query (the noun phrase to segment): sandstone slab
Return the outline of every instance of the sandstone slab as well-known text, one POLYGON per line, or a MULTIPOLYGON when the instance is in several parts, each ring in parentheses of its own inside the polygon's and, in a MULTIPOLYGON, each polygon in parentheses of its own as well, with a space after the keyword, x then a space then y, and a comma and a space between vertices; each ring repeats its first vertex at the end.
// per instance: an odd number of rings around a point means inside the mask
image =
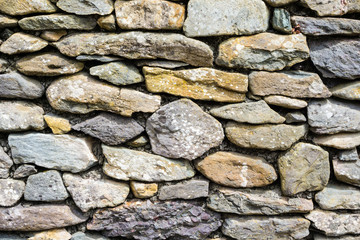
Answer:
POLYGON ((301 3, 305 6, 316 12, 318 16, 340 16, 349 13, 355 13, 360 12, 360 1, 358 0, 344 1, 333 1, 311 0, 301 0, 301 3))
POLYGON ((269 4, 269 5, 274 7, 278 7, 290 4, 299 0, 265 0, 265 2, 269 4))
POLYGON ((94 14, 101 15, 107 15, 111 13, 114 9, 112 0, 62 0, 58 0, 56 3, 57 7, 58 7, 62 10, 69 13, 73 13, 77 15, 90 15, 94 14))
POLYGON ((337 134, 316 136, 312 141, 318 145, 336 148, 337 149, 352 149, 360 145, 360 133, 339 133, 337 134))
POLYGON ((344 161, 355 161, 359 160, 359 155, 356 148, 352 148, 352 149, 341 151, 338 153, 338 156, 339 160, 344 161))
POLYGON ((356 81, 352 82, 343 84, 340 84, 331 89, 332 95, 339 98, 350 100, 360 100, 360 81, 356 81))
POLYGON ((48 41, 53 41, 51 42, 57 41, 64 36, 67 35, 67 31, 65 30, 46 30, 41 33, 40 37, 48 41))
POLYGON ((70 131, 71 131, 71 126, 70 121, 64 118, 52 115, 46 115, 45 114, 44 119, 49 127, 50 127, 54 135, 55 134, 64 134, 70 131))
POLYGON ((272 95, 264 97, 265 102, 269 104, 269 105, 273 105, 282 107, 290 109, 301 109, 307 107, 308 103, 307 102, 303 100, 297 99, 292 98, 279 95, 272 95))
POLYGON ((15 33, 9 37, 6 41, 1 44, 0 48, 0 52, 11 55, 16 54, 26 53, 39 51, 40 50, 44 48, 48 45, 47 41, 43 40, 40 38, 32 35, 19 32, 15 33))
POLYGON ((3 13, 11 15, 24 15, 36 13, 51 13, 56 12, 56 7, 52 4, 50 0, 0 0, 0 8, 3 13))
POLYGON ((0 14, 0 28, 16 27, 17 25, 18 20, 15 18, 10 17, 2 14, 0 14))
POLYGON ((31 237, 27 239, 29 240, 70 240, 71 238, 71 234, 64 228, 60 228, 58 229, 54 229, 41 232, 35 234, 31 237))
POLYGON ((136 198, 149 198, 157 194, 158 190, 158 184, 156 183, 145 183, 134 181, 130 181, 130 185, 132 192, 136 198))
POLYGON ((101 28, 106 30, 109 31, 115 31, 116 29, 116 20, 114 15, 113 14, 109 14, 111 15, 103 16, 98 18, 97 23, 101 28))
POLYGON ((11 158, 5 153, 2 147, 0 147, 0 179, 5 178, 7 178, 9 175, 9 171, 13 164, 13 162, 11 158))
POLYGON ((337 179, 338 180, 355 186, 360 187, 360 160, 354 161, 342 161, 334 159, 333 159, 332 163, 333 163, 334 172, 337 179))
POLYGON ((209 181, 200 179, 194 179, 186 181, 185 181, 173 184, 165 185, 159 188, 159 200, 183 199, 194 199, 208 196, 209 186, 209 181))
POLYGON ((27 177, 33 174, 37 173, 37 170, 35 166, 34 165, 26 164, 22 164, 16 169, 14 173, 13 178, 22 178, 27 177))
POLYGON ((190 65, 189 64, 182 62, 177 61, 159 60, 138 60, 136 63, 137 66, 142 66, 157 67, 169 69, 173 69, 183 67, 190 65))
POLYGON ((0 206, 3 207, 9 207, 15 205, 20 199, 23 195, 24 194, 25 184, 23 181, 11 179, 7 179, 0 179, 0 206))

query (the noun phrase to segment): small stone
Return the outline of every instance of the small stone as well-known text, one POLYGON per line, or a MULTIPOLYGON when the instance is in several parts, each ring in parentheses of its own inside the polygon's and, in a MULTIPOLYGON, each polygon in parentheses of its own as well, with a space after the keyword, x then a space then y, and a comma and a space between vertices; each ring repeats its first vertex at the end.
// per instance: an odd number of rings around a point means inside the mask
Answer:
POLYGON ((157 67, 169 69, 174 69, 176 68, 188 66, 189 64, 181 62, 176 61, 158 60, 140 60, 136 62, 137 67, 138 66, 142 66, 157 67))
POLYGON ((0 52, 11 55, 16 54, 34 52, 38 51, 44 48, 48 45, 47 41, 43 40, 40 38, 32 35, 19 32, 15 33, 8 38, 0 47, 0 52))
POLYGON ((186 70, 180 70, 176 71, 163 69, 159 68, 143 67, 143 72, 145 76, 147 90, 155 93, 159 93, 163 92, 179 96, 202 100, 210 100, 222 102, 241 102, 245 100, 245 94, 240 94, 247 92, 248 84, 248 79, 247 75, 236 73, 230 73, 208 68, 201 68, 186 70))
POLYGON ((314 236, 314 240, 340 240, 338 239, 343 240, 360 240, 360 236, 343 235, 340 237, 335 237, 327 236, 319 234, 316 234, 315 232, 314 236))
MULTIPOLYGON (((221 43, 219 47, 219 54, 216 60, 216 64, 226 67, 233 68, 245 68, 270 71, 282 70, 283 68, 293 66, 294 64, 302 62, 309 57, 309 49, 306 42, 306 38, 303 34, 285 35, 281 35, 270 33, 261 33, 256 35, 233 38, 231 38, 221 43)), ((282 84, 283 86, 287 84, 282 84)))
POLYGON ((238 188, 239 187, 260 187, 268 185, 274 182, 277 178, 276 172, 272 165, 266 162, 263 158, 232 152, 216 152, 197 162, 195 166, 205 177, 218 184, 226 186, 238 188))
POLYGON ((291 34, 292 32, 292 27, 290 18, 290 14, 287 10, 279 8, 275 8, 273 12, 272 23, 273 28, 278 31, 284 33, 291 34))
POLYGON ((70 240, 71 238, 71 234, 68 232, 67 232, 65 228, 60 228, 62 229, 54 229, 37 233, 32 237, 30 238, 27 239, 29 240, 70 240))
POLYGON ((0 73, 5 73, 10 64, 9 63, 7 60, 3 59, 0 58, 0 73))
POLYGON ((159 192, 159 200, 184 199, 194 199, 198 198, 207 197, 208 196, 209 186, 209 180, 193 179, 191 180, 185 181, 173 184, 165 185, 161 186, 159 192))
POLYGON ((343 84, 340 84, 335 87, 331 89, 332 95, 339 98, 350 100, 360 100, 360 81, 356 81, 352 82, 343 84))
POLYGON ((37 173, 37 170, 35 166, 27 164, 22 164, 24 165, 21 165, 15 170, 13 178, 22 178, 27 177, 33 174, 37 173))
POLYGON ((67 35, 67 31, 65 30, 55 30, 51 31, 43 31, 40 36, 42 38, 48 41, 53 41, 51 42, 57 41, 64 36, 67 35))
POLYGON ((3 28, 9 28, 16 27, 17 25, 18 20, 15 18, 9 17, 5 15, 1 14, 0 15, 0 29, 3 28))
POLYGON ((148 138, 144 136, 139 136, 141 137, 138 137, 133 140, 131 140, 126 143, 128 146, 135 147, 140 147, 145 146, 149 142, 148 138))
POLYGON ((76 57, 76 60, 81 61, 90 61, 107 62, 112 62, 122 60, 122 58, 112 56, 108 56, 92 55, 80 55, 76 57))
POLYGON ((130 181, 130 185, 132 192, 136 198, 148 198, 152 197, 156 195, 158 191, 158 184, 156 183, 145 183, 134 181, 130 181))
POLYGON ((307 133, 307 125, 298 125, 300 126, 282 124, 276 125, 267 124, 261 125, 253 125, 231 122, 226 124, 225 130, 227 138, 233 143, 241 147, 245 148, 266 149, 272 151, 289 149, 290 147, 307 133))
POLYGON ((101 28, 106 30, 109 31, 116 31, 116 20, 114 15, 112 13, 111 15, 103 16, 98 18, 97 23, 101 28))
POLYGON ((340 16, 349 13, 356 13, 360 12, 360 1, 358 0, 346 1, 334 1, 312 0, 301 0, 301 3, 305 6, 316 12, 318 16, 340 16))
POLYGON ((24 236, 24 234, 19 234, 6 232, 2 232, 1 234, 0 232, 0 239, 5 240, 28 240, 29 235, 24 236))
POLYGON ((1 146, 0 147, 0 179, 3 178, 7 178, 9 175, 9 171, 13 164, 13 162, 11 158, 6 154, 1 146))
POLYGON ((153 152, 162 156, 173 158, 183 158, 188 160, 192 160, 202 155, 210 149, 219 146, 222 142, 224 138, 224 133, 221 123, 210 115, 206 113, 196 104, 190 100, 186 99, 180 99, 163 106, 147 119, 146 128, 147 133, 149 136, 152 149, 153 152))
POLYGON ((73 13, 77 15, 90 15, 95 14, 102 15, 106 15, 111 14, 114 9, 112 0, 57 0, 57 1, 56 5, 62 10, 69 13, 73 13))
POLYGON ((318 145, 336 148, 337 149, 352 149, 360 145, 360 133, 339 133, 337 134, 316 136, 312 141, 318 145))
POLYGON ((301 109, 307 107, 308 103, 307 102, 303 100, 297 99, 292 98, 279 95, 270 95, 272 96, 268 96, 264 97, 265 102, 271 105, 279 106, 282 107, 290 109, 301 109))
POLYGON ((86 232, 86 233, 81 232, 77 232, 73 234, 71 240, 110 240, 110 239, 99 234, 95 234, 86 232))
POLYGON ((295 112, 291 112, 286 114, 285 117, 286 119, 286 123, 299 123, 306 122, 307 120, 305 116, 301 112, 297 111, 295 112))
POLYGON ((360 160, 354 161, 342 161, 334 159, 332 160, 335 175, 336 179, 342 182, 344 182, 355 186, 360 187, 360 160))
POLYGON ((264 1, 273 7, 278 7, 287 5, 297 1, 299 0, 266 0, 264 1))
POLYGON ((48 0, 0 0, 0 8, 3 13, 11 15, 24 15, 38 13, 51 13, 56 12, 56 7, 48 0))
POLYGON ((0 179, 0 206, 3 207, 9 207, 14 205, 20 200, 24 193, 25 185, 23 181, 11 179, 0 179))
POLYGON ((66 119, 58 116, 49 115, 45 115, 44 118, 47 124, 51 129, 54 135, 55 134, 64 134, 69 132, 70 130, 71 132, 71 125, 69 121, 69 120, 66 119))
POLYGON ((292 196, 298 193, 306 191, 315 191, 322 190, 328 183, 330 175, 329 153, 317 146, 311 144, 299 142, 295 145, 283 155, 279 157, 278 161, 281 183, 281 188, 284 195, 288 196, 292 196))
POLYGON ((341 151, 338 153, 338 157, 340 161, 357 161, 359 160, 359 156, 356 148, 353 148, 353 149, 341 151))

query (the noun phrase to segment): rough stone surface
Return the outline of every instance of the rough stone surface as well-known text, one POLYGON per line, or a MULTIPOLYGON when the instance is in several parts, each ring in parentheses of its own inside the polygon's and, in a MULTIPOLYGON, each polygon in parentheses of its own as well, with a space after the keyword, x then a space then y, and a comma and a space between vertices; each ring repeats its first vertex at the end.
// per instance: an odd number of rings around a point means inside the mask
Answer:
POLYGON ((43 40, 40 38, 32 35, 19 32, 15 33, 8 38, 0 47, 0 52, 11 55, 16 54, 34 52, 38 51, 44 48, 48 45, 47 41, 43 40))
POLYGON ((105 62, 111 62, 118 61, 122 60, 122 58, 113 56, 109 56, 93 55, 80 55, 76 57, 76 60, 83 61, 92 61, 105 62))
POLYGON ((300 112, 298 111, 294 111, 296 112, 291 112, 286 114, 285 116, 286 120, 286 123, 293 123, 306 122, 307 120, 305 116, 300 112))
POLYGON ((34 236, 30 238, 27 239, 29 240, 70 240, 71 238, 71 234, 68 232, 67 232, 65 228, 61 228, 59 229, 54 229, 46 231, 41 232, 34 234, 34 236))
POLYGON ((163 186, 159 189, 159 200, 183 199, 187 199, 185 200, 199 198, 208 196, 209 186, 209 181, 205 180, 197 179, 193 179, 191 180, 163 186))
POLYGON ((14 173, 13 178, 22 178, 27 177, 33 174, 37 173, 37 170, 35 166, 28 164, 25 164, 21 165, 16 169, 14 173))
POLYGON ((307 107, 308 103, 307 102, 303 100, 297 99, 292 98, 279 95, 270 95, 272 96, 268 96, 264 97, 265 102, 271 105, 279 106, 282 107, 290 109, 301 109, 307 107))
POLYGON ((292 27, 290 19, 290 14, 287 10, 280 8, 275 8, 273 12, 272 23, 273 28, 278 31, 284 33, 290 34, 292 31, 292 27))
POLYGON ((157 194, 158 190, 158 184, 156 183, 145 183, 134 181, 130 181, 130 185, 132 192, 136 198, 149 198, 157 194))
POLYGON ((355 13, 360 12, 360 1, 358 0, 344 1, 334 1, 312 0, 301 0, 301 3, 305 6, 313 10, 320 16, 340 16, 349 13, 355 13))
POLYGON ((169 69, 173 69, 183 67, 190 65, 189 64, 182 62, 177 61, 159 60, 138 60, 136 63, 137 66, 142 66, 157 67, 169 69))
POLYGON ((13 162, 11 158, 6 154, 1 146, 0 147, 0 179, 3 178, 7 178, 9 175, 9 171, 13 164, 13 162))
POLYGON ((0 73, 5 73, 7 70, 10 64, 9 63, 7 60, 0 58, 0 73))
POLYGON ((342 84, 340 84, 335 87, 331 89, 332 95, 339 98, 350 100, 360 100, 360 81, 355 81, 357 82, 353 82, 342 84))
POLYGON ((77 232, 73 234, 71 240, 108 240, 110 239, 99 234, 87 233, 79 232, 77 232))
POLYGON ((111 13, 114 9, 112 0, 58 0, 56 4, 60 9, 64 11, 69 13, 73 13, 77 15, 90 15, 94 14, 103 15, 107 15, 111 13))
POLYGON ((166 157, 175 158, 184 158, 190 160, 192 160, 199 157, 211 148, 220 145, 224 138, 224 134, 221 123, 207 113, 203 112, 200 107, 190 100, 186 99, 180 99, 163 106, 148 119, 146 125, 146 130, 149 137, 153 152, 166 157))
POLYGON ((48 41, 57 41, 64 36, 67 35, 67 31, 65 30, 49 30, 47 31, 43 31, 40 37, 48 41))
POLYGON ((259 187, 268 185, 274 182, 277 178, 276 172, 272 165, 268 163, 261 157, 253 156, 232 152, 218 152, 208 156, 202 160, 196 162, 196 168, 207 178, 214 182, 225 186, 234 187, 259 187))
POLYGON ((147 145, 147 144, 149 141, 147 137, 143 136, 140 136, 136 138, 127 142, 126 144, 129 146, 134 147, 141 147, 147 145))
POLYGON ((338 180, 355 186, 360 187, 360 160, 354 161, 342 161, 334 159, 332 162, 335 175, 337 179, 338 180))
POLYGON ((314 240, 340 240, 338 239, 345 240, 360 240, 360 236, 343 235, 340 237, 335 237, 327 236, 319 234, 314 234, 314 240))
POLYGON ((339 133, 337 134, 316 136, 312 141, 318 145, 336 148, 337 149, 352 149, 360 145, 360 133, 339 133))
POLYGON ((351 149, 342 151, 339 152, 338 155, 339 160, 344 161, 357 161, 359 160, 359 156, 356 148, 351 149))
POLYGON ((51 13, 56 11, 56 7, 48 0, 0 0, 0 8, 3 13, 11 15, 24 15, 36 13, 51 13))
POLYGON ((269 4, 269 5, 274 7, 278 7, 290 4, 299 0, 265 0, 265 2, 269 4))
POLYGON ((56 116, 50 115, 46 115, 45 114, 44 119, 49 127, 50 127, 54 135, 55 134, 64 134, 70 131, 71 131, 71 125, 69 121, 70 120, 56 116))
POLYGON ((16 27, 17 25, 18 20, 15 18, 10 17, 2 14, 0 14, 0 28, 16 27))
POLYGON ((106 30, 109 31, 115 31, 116 29, 116 20, 114 15, 112 13, 111 15, 103 16, 98 18, 97 23, 101 28, 106 30))
POLYGON ((9 207, 15 205, 20 199, 23 195, 25 187, 25 183, 23 181, 11 179, 0 179, 0 206, 3 207, 9 207))

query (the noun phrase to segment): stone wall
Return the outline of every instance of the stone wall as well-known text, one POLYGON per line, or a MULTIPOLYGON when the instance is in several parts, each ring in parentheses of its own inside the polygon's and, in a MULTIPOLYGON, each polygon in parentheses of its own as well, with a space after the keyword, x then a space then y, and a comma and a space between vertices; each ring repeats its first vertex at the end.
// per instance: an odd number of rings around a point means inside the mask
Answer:
POLYGON ((175 240, 276 239, 333 239, 360 240, 360 163, 357 148, 360 143, 360 77, 360 0, 172 0, 0 0, 0 240, 40 240, 171 239, 175 240))

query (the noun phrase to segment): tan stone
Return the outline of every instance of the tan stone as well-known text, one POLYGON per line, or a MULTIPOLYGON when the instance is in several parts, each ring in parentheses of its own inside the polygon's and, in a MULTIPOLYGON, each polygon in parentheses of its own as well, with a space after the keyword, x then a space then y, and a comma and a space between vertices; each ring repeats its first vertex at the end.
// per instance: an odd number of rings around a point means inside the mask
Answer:
POLYGON ((0 8, 3 13, 11 15, 24 15, 36 13, 49 13, 56 12, 56 7, 48 0, 0 0, 0 8))
POLYGON ((342 182, 353 185, 359 187, 360 187, 360 160, 354 161, 342 161, 335 159, 333 159, 332 164, 333 162, 333 167, 336 179, 342 182))
POLYGON ((330 135, 326 135, 318 136, 313 139, 313 142, 319 145, 336 148, 337 149, 351 149, 356 147, 360 145, 360 133, 337 133, 339 134, 330 135))
POLYGON ((43 40, 40 38, 32 35, 19 32, 15 33, 8 38, 0 47, 0 52, 11 55, 15 54, 24 53, 35 52, 40 50, 44 48, 48 45, 47 41, 43 40))
POLYGON ((282 107, 290 109, 301 109, 307 107, 307 102, 303 100, 297 99, 292 98, 278 95, 270 95, 272 96, 268 96, 264 97, 265 102, 269 103, 268 104, 282 107))
POLYGON ((6 16, 7 15, 0 14, 0 28, 14 27, 18 26, 17 25, 18 20, 17 19, 6 16))
POLYGON ((339 98, 351 100, 360 100, 360 81, 356 81, 348 83, 340 84, 331 89, 332 95, 339 98))
POLYGON ((103 16, 98 18, 97 23, 101 28, 106 30, 109 31, 115 31, 116 29, 115 16, 111 14, 112 15, 103 16))
POLYGON ((51 31, 43 31, 41 35, 39 36, 42 38, 48 41, 57 41, 62 37, 66 35, 67 35, 67 31, 65 30, 55 30, 51 31))
POLYGON ((101 15, 107 15, 112 13, 114 9, 113 4, 113 0, 55 0, 56 2, 57 7, 66 12, 71 13, 78 15, 90 15, 94 14, 101 15))
POLYGON ((265 0, 265 2, 274 7, 278 7, 290 4, 299 0, 265 0))
POLYGON ((359 12, 360 12, 360 0, 350 0, 346 1, 340 0, 332 0, 328 1, 318 0, 301 0, 300 2, 304 5, 317 13, 317 15, 322 16, 340 16, 348 13, 359 12))
POLYGON ((131 140, 125 144, 129 145, 127 146, 136 147, 140 147, 144 146, 149 142, 148 138, 144 136, 141 136, 136 138, 133 140, 131 140))
POLYGON ((70 131, 71 131, 71 125, 67 119, 56 116, 46 115, 43 117, 47 124, 51 129, 54 134, 64 134, 70 131))
POLYGON ((62 229, 54 229, 37 233, 32 237, 28 238, 28 240, 70 240, 71 238, 71 234, 68 232, 67 232, 65 228, 60 228, 62 229))
POLYGON ((136 198, 149 198, 155 195, 158 191, 158 184, 156 183, 145 183, 134 181, 130 181, 130 185, 132 192, 136 198))

